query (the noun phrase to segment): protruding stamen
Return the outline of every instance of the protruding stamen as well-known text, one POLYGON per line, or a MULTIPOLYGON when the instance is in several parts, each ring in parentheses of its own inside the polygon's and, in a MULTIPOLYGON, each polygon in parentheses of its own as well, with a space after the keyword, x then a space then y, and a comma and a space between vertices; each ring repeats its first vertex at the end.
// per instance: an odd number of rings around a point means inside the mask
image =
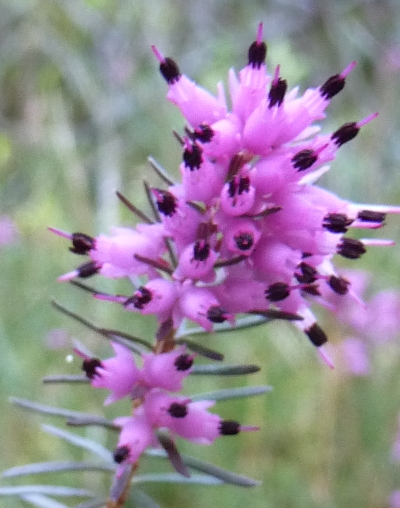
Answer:
POLYGON ((51 227, 47 227, 47 229, 58 236, 71 240, 72 240, 72 234, 56 228, 51 227))
POLYGON ((299 171, 303 171, 307 169, 313 165, 317 160, 318 156, 313 150, 309 149, 304 149, 297 153, 291 160, 293 167, 299 171))
POLYGON ((301 271, 301 273, 295 273, 295 276, 298 281, 299 282, 303 284, 311 284, 317 280, 317 277, 318 273, 316 269, 307 263, 303 262, 301 262, 298 266, 298 267, 301 271))
POLYGON ((318 349, 318 353, 323 362, 331 369, 334 369, 334 364, 330 357, 328 355, 323 347, 319 347, 318 349))
POLYGON ((90 379, 94 379, 94 377, 98 374, 96 370, 98 367, 102 367, 102 364, 99 358, 89 358, 89 359, 85 359, 82 364, 82 369, 85 373, 88 378, 90 379))
POLYGON ((338 254, 346 258, 351 259, 357 259, 361 257, 366 251, 365 244, 361 241, 357 239, 349 238, 344 238, 338 245, 338 254))
POLYGON ((239 433, 241 429, 239 422, 232 420, 224 420, 220 422, 219 427, 219 431, 220 435, 235 435, 239 433))
POLYGON ((269 301, 274 302, 280 301, 287 298, 290 294, 290 288, 288 284, 283 282, 277 282, 270 285, 265 291, 265 296, 269 301))
POLYGON ((194 355, 184 354, 182 354, 175 359, 174 365, 178 371, 182 372, 187 370, 191 368, 193 364, 194 359, 194 355))
POLYGON ((320 93, 323 98, 327 100, 331 99, 341 91, 344 87, 345 83, 345 79, 357 63, 355 61, 350 64, 339 74, 330 77, 320 88, 320 93))
POLYGON ((178 66, 174 60, 168 57, 164 57, 160 51, 152 44, 151 48, 156 57, 160 63, 159 69, 163 77, 169 85, 173 84, 179 80, 181 76, 181 74, 178 66))
POLYGON ((361 127, 365 125, 371 121, 378 116, 378 112, 370 115, 364 119, 357 122, 350 122, 343 125, 336 131, 331 135, 331 140, 339 147, 356 137, 361 127))
POLYGON ((76 254, 82 255, 86 255, 89 251, 95 248, 95 239, 83 233, 72 233, 72 239, 73 247, 68 248, 70 251, 76 254))
POLYGON ((339 213, 330 213, 324 217, 322 226, 329 231, 333 233, 345 233, 350 225, 352 224, 353 220, 348 218, 345 214, 339 213))
POLYGON ((360 240, 365 246, 387 246, 387 247, 396 245, 395 241, 391 239, 378 239, 368 238, 364 238, 360 240))
POLYGON ((199 126, 195 128, 193 133, 194 139, 196 139, 203 143, 209 143, 212 139, 214 135, 214 132, 212 128, 207 124, 204 123, 199 125, 199 126))
POLYGON ((172 217, 175 213, 177 209, 178 200, 172 193, 161 189, 154 188, 152 191, 155 197, 158 210, 161 214, 168 217, 172 217))
POLYGON ((124 308, 132 304, 135 308, 139 310, 143 310, 146 305, 152 301, 153 296, 150 290, 143 286, 140 286, 133 296, 127 299, 124 303, 124 308))
POLYGON ((268 107, 271 108, 276 105, 280 106, 282 104, 287 88, 287 81, 279 77, 280 67, 279 64, 276 68, 275 74, 272 82, 268 98, 269 100, 268 107))
POLYGON ((346 279, 343 277, 338 277, 333 275, 328 279, 328 283, 332 290, 336 293, 340 295, 344 295, 348 293, 350 282, 346 279))
POLYGON ((328 341, 328 339, 325 333, 317 323, 314 323, 311 327, 306 330, 305 331, 305 332, 314 346, 319 347, 320 347, 328 341))
POLYGON ((260 68, 265 62, 267 47, 265 43, 262 39, 263 37, 263 25, 261 22, 258 27, 257 36, 256 41, 251 44, 248 51, 248 63, 251 67, 256 68, 260 68))
POLYGON ((260 22, 257 28, 257 33, 256 40, 257 44, 262 44, 263 40, 263 24, 264 23, 260 22))
POLYGON ((189 140, 185 140, 185 149, 183 155, 183 161, 185 166, 191 171, 195 169, 199 169, 203 161, 202 153, 202 149, 198 144, 194 143, 193 144, 189 143, 189 140))
POLYGON ((101 266, 100 266, 93 261, 84 264, 79 267, 75 270, 61 276, 57 280, 61 282, 68 281, 76 277, 85 278, 89 277, 96 274, 100 270, 101 266))
POLYGON ((226 311, 221 307, 217 305, 216 305, 209 307, 209 308, 207 312, 207 319, 213 323, 222 323, 230 319, 230 317, 226 311))
POLYGON ((386 214, 382 212, 378 212, 370 210, 362 210, 357 214, 357 219, 364 222, 369 222, 380 223, 382 226, 384 223, 386 218, 386 214))

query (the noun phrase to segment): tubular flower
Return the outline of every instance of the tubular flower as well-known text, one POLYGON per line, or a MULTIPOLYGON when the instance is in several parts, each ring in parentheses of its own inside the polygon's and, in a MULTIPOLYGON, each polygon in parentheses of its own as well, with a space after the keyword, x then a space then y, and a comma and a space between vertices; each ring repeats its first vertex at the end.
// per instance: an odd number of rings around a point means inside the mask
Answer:
POLYGON ((177 63, 153 47, 161 73, 168 86, 167 99, 179 109, 187 124, 181 137, 182 159, 180 170, 182 181, 165 189, 155 188, 151 191, 152 204, 156 210, 158 223, 140 224, 134 229, 116 228, 112 237, 100 236, 93 238, 82 233, 70 234, 52 230, 72 241, 71 252, 89 257, 89 262, 59 278, 64 280, 98 274, 108 277, 128 277, 135 282, 141 277, 132 297, 102 298, 119 302, 127 309, 155 315, 161 323, 171 322, 176 330, 185 317, 197 323, 207 331, 212 331, 214 324, 227 320, 233 324, 237 313, 280 311, 297 315, 296 325, 318 349, 328 340, 311 311, 311 304, 329 301, 329 293, 345 298, 352 293, 352 280, 340 279, 334 264, 336 254, 353 261, 363 256, 369 246, 392 245, 388 240, 353 239, 349 234, 354 229, 375 229, 383 227, 387 213, 400 213, 400 207, 351 203, 316 185, 318 178, 328 170, 340 147, 356 137, 362 128, 376 117, 376 112, 361 120, 347 122, 329 134, 321 134, 316 122, 323 119, 332 100, 344 87, 355 61, 323 83, 300 94, 298 87, 290 89, 278 66, 270 75, 266 63, 267 47, 263 39, 263 27, 260 23, 255 41, 249 46, 247 63, 238 75, 232 69, 229 74, 230 111, 221 84, 215 97, 182 74, 177 63))

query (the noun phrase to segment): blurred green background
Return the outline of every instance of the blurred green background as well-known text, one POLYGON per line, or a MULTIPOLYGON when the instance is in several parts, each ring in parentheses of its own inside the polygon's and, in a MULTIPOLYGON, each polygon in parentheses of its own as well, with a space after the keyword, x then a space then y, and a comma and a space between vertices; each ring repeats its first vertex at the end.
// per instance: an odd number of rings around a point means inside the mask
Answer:
MULTIPOLYGON (((134 219, 115 198, 116 189, 146 209, 140 178, 159 184, 145 160, 151 154, 171 173, 176 172, 181 153, 171 133, 184 125, 176 109, 165 100, 166 87, 150 49, 152 43, 179 62, 182 71, 214 92, 217 80, 226 80, 229 67, 242 68, 259 21, 263 21, 269 46, 268 63, 272 70, 278 63, 290 86, 318 86, 353 60, 359 61, 344 90, 329 108, 324 133, 378 110, 381 115, 341 152, 322 184, 344 197, 360 202, 399 204, 400 116, 400 3, 396 0, 339 0, 334 2, 311 0, 232 1, 224 0, 0 0, 0 215, 12 218, 19 232, 15 240, 0 246, 0 469, 35 461, 81 459, 81 452, 40 431, 41 418, 9 405, 8 397, 16 396, 101 415, 103 393, 93 393, 88 386, 42 386, 43 375, 79 372, 78 362, 67 363, 71 338, 78 338, 100 357, 110 355, 109 345, 51 308, 53 298, 102 326, 116 327, 150 339, 156 323, 95 300, 70 285, 56 284, 55 277, 76 267, 77 260, 67 250, 65 241, 48 233, 47 226, 97 235, 115 224, 134 225, 134 219)), ((400 487, 400 466, 390 462, 390 449, 396 432, 400 398, 400 348, 393 342, 374 350, 370 377, 351 378, 339 367, 331 372, 317 361, 313 348, 288 325, 279 322, 245 334, 235 333, 206 338, 205 342, 224 353, 227 361, 263 364, 261 372, 245 379, 192 379, 187 384, 188 393, 249 383, 274 385, 273 393, 239 403, 221 403, 216 408, 222 416, 261 426, 260 432, 223 440, 210 447, 182 446, 188 453, 263 481, 262 487, 251 488, 149 485, 144 489, 164 507, 189 506, 295 508, 385 508, 390 491, 400 487)), ((399 247, 370 250, 357 266, 374 272, 373 290, 400 286, 400 256, 399 247)), ((86 486, 104 494, 109 479, 98 474, 39 478, 38 482, 86 486)), ((334 342, 346 333, 338 320, 318 314, 334 342)), ((97 428, 78 431, 113 448, 116 437, 108 438, 97 428)), ((399 220, 390 217, 383 236, 399 238, 399 220)), ((160 470, 159 462, 145 457, 141 465, 144 471, 160 470)), ((103 410, 108 418, 129 410, 123 404, 103 410)), ((0 498, 0 506, 27 506, 12 499, 0 498)), ((128 286, 121 282, 108 288, 126 291, 128 286)), ((341 265, 356 267, 351 261, 341 265)))

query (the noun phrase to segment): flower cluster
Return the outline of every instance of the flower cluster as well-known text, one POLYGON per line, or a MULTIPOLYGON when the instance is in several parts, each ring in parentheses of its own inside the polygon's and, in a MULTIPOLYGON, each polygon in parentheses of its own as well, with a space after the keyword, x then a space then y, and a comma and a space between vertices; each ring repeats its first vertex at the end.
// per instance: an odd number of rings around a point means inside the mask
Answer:
POLYGON ((137 366, 131 351, 119 343, 111 343, 116 356, 105 360, 89 357, 80 351, 75 350, 78 355, 84 358, 82 368, 90 380, 93 387, 107 389, 112 392, 105 401, 105 405, 129 396, 134 402, 133 416, 121 417, 114 420, 114 424, 121 428, 118 444, 114 452, 114 460, 122 466, 136 463, 143 451, 149 447, 158 445, 156 430, 161 429, 168 430, 172 438, 178 436, 199 444, 212 444, 218 436, 234 435, 243 430, 257 430, 257 427, 245 427, 232 420, 223 420, 217 415, 206 411, 216 402, 211 400, 192 401, 189 397, 168 393, 181 392, 183 380, 191 373, 194 357, 186 353, 184 345, 168 353, 142 353, 143 364, 141 370, 137 366))
POLYGON ((160 63, 160 70, 168 85, 167 99, 179 108, 187 123, 181 141, 182 146, 181 183, 170 183, 167 189, 151 188, 151 195, 158 221, 149 220, 133 228, 123 227, 115 228, 110 236, 100 235, 95 238, 82 233, 69 234, 55 229, 51 230, 72 240, 71 252, 89 256, 89 261, 58 279, 65 280, 97 274, 112 278, 129 277, 136 286, 131 296, 97 294, 97 298, 119 302, 127 310, 156 316, 161 324, 168 322, 175 331, 186 317, 211 332, 215 323, 230 322, 233 326, 238 313, 278 313, 292 319, 330 363, 321 350, 327 339, 310 309, 312 302, 321 302, 329 292, 352 299, 351 282, 338 275, 332 260, 336 254, 355 260, 364 254, 368 245, 391 245, 387 240, 360 240, 345 235, 350 228, 379 228, 384 225, 386 213, 399 213, 398 207, 351 203, 315 185, 316 180, 329 169, 327 163, 334 159, 339 148, 357 135, 361 127, 377 116, 373 114, 363 120, 346 123, 330 134, 322 134, 315 122, 323 119, 332 98, 342 90, 355 62, 317 87, 308 89, 300 96, 297 87, 289 91, 278 66, 273 75, 268 74, 265 62, 267 47, 262 38, 262 23, 248 51, 248 63, 237 76, 232 69, 229 74, 230 110, 222 84, 218 84, 218 93, 215 97, 183 75, 174 60, 163 56, 157 49, 153 50, 160 63))

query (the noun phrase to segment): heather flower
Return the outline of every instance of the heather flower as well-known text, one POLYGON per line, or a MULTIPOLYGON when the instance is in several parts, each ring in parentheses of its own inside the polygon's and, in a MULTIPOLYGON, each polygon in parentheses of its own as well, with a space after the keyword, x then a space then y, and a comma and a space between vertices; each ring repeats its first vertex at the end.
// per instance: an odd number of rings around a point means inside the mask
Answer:
POLYGON ((143 404, 136 409, 133 416, 118 418, 113 422, 122 429, 121 431, 117 447, 114 453, 115 460, 119 463, 135 463, 143 451, 149 446, 155 446, 157 439, 155 433, 158 429, 169 430, 171 437, 178 436, 201 445, 210 445, 219 437, 226 435, 235 435, 242 431, 249 431, 258 430, 257 427, 247 426, 241 426, 238 422, 221 419, 218 415, 208 412, 208 408, 214 405, 214 401, 206 400, 193 402, 189 398, 181 396, 172 396, 160 389, 151 389, 144 397, 143 404))
POLYGON ((142 383, 152 387, 158 387, 171 392, 177 392, 182 390, 182 381, 191 373, 194 357, 185 353, 185 347, 182 346, 168 353, 157 354, 143 354, 143 360, 142 383))
POLYGON ((162 74, 168 85, 167 99, 179 108, 187 123, 182 139, 181 182, 164 189, 156 188, 152 191, 160 222, 153 224, 139 224, 135 229, 115 228, 113 237, 100 236, 94 239, 54 231, 72 240, 72 251, 78 254, 87 254, 92 260, 59 279, 88 276, 98 273, 107 277, 129 277, 137 286, 132 297, 95 295, 99 298, 120 302, 127 309, 155 315, 161 324, 171 322, 175 331, 185 318, 196 322, 207 331, 212 331, 213 325, 227 320, 233 324, 237 313, 279 311, 299 316, 295 324, 319 349, 328 339, 317 323, 311 309, 312 302, 331 307, 331 296, 343 298, 344 303, 355 296, 351 278, 343 278, 337 272, 333 261, 337 254, 350 260, 360 259, 369 246, 388 246, 394 243, 387 240, 354 239, 346 234, 354 228, 375 229, 383 227, 387 213, 400 213, 400 207, 351 203, 316 185, 318 178, 328 170, 340 147, 356 137, 361 129, 376 117, 374 113, 359 121, 348 122, 329 134, 322 134, 316 122, 322 120, 331 101, 343 89, 355 61, 317 87, 308 89, 301 95, 298 87, 290 89, 278 66, 270 76, 266 64, 267 48, 260 23, 256 39, 249 47, 247 64, 237 75, 233 69, 228 74, 231 111, 221 83, 215 97, 182 74, 176 62, 153 47, 162 74))
MULTIPOLYGON (((134 359, 130 350, 121 345, 116 343, 112 343, 116 356, 102 361, 96 358, 86 358, 84 359, 82 368, 90 380, 93 387, 108 389, 112 392, 105 401, 106 405, 112 403, 129 395, 132 391, 135 384, 139 382, 140 378, 139 370, 137 368, 134 359)), ((77 352, 82 356, 82 353, 77 352)))

